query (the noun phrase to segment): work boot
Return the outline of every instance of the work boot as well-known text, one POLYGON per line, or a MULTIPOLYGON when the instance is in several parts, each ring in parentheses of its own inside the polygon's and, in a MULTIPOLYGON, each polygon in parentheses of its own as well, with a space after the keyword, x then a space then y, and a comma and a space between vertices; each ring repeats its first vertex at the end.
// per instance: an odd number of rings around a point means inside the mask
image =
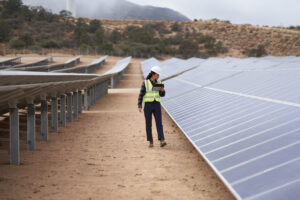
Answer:
POLYGON ((167 143, 163 140, 161 140, 160 143, 160 147, 163 147, 167 145, 167 143))
POLYGON ((150 142, 149 146, 150 148, 154 147, 153 142, 150 142))

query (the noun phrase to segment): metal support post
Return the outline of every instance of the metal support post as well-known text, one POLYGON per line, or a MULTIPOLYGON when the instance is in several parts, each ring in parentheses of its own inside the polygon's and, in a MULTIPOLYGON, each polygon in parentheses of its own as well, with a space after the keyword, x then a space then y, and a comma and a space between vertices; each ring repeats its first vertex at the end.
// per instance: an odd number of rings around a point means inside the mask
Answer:
POLYGON ((48 141, 48 105, 47 100, 41 100, 41 130, 42 140, 44 141, 48 141))
POLYGON ((73 112, 74 119, 77 119, 78 117, 78 92, 76 91, 77 92, 73 92, 73 102, 74 114, 73 112))
POLYGON ((89 106, 88 99, 88 89, 84 89, 84 110, 88 110, 89 108, 89 107, 88 104, 89 106))
POLYGON ((51 120, 52 122, 51 127, 54 132, 58 133, 58 102, 57 97, 53 97, 51 103, 51 120))
POLYGON ((94 104, 93 101, 94 97, 94 93, 93 86, 91 86, 90 91, 90 99, 91 97, 90 102, 90 106, 91 108, 94 104))
POLYGON ((68 122, 72 122, 72 95, 73 94, 69 93, 67 95, 67 118, 68 122))
POLYGON ((78 113, 81 114, 82 114, 82 91, 80 91, 82 90, 78 91, 78 113))
POLYGON ((114 88, 114 77, 111 77, 111 88, 114 88))
POLYGON ((93 88, 93 105, 96 104, 96 85, 94 85, 93 88))
POLYGON ((97 103, 99 99, 99 85, 97 85, 99 84, 95 85, 95 95, 96 93, 95 98, 95 103, 97 103))
POLYGON ((18 108, 11 108, 9 109, 10 113, 10 164, 16 165, 20 165, 20 155, 19 136, 19 115, 18 108))
POLYGON ((65 129, 66 125, 66 97, 65 95, 61 95, 60 100, 60 123, 61 127, 64 127, 65 129))
POLYGON ((36 122, 35 115, 35 105, 33 104, 28 104, 27 109, 27 146, 28 150, 35 150, 36 137, 35 128, 35 120, 36 122))

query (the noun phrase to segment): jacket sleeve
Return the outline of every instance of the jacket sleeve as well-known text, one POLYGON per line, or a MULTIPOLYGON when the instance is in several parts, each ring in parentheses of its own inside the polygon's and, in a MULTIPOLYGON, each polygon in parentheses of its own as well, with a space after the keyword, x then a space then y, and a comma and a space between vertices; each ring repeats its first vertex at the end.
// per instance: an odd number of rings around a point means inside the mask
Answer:
POLYGON ((138 99, 138 108, 142 108, 142 106, 143 98, 146 92, 145 83, 144 81, 141 87, 138 99))

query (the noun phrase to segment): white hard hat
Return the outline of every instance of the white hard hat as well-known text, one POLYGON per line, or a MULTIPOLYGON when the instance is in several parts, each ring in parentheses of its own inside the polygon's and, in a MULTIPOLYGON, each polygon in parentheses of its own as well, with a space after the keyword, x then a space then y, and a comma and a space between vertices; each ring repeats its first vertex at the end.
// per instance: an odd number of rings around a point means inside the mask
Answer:
POLYGON ((153 66, 151 69, 151 71, 156 73, 157 74, 161 75, 161 68, 158 66, 153 66))

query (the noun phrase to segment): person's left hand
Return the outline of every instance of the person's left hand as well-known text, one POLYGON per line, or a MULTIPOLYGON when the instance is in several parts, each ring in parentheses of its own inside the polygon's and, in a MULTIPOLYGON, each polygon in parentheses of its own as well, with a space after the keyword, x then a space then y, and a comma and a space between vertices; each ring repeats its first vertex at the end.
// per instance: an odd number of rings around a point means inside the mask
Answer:
POLYGON ((164 92, 162 91, 165 91, 163 86, 162 88, 161 86, 160 91, 164 92))

